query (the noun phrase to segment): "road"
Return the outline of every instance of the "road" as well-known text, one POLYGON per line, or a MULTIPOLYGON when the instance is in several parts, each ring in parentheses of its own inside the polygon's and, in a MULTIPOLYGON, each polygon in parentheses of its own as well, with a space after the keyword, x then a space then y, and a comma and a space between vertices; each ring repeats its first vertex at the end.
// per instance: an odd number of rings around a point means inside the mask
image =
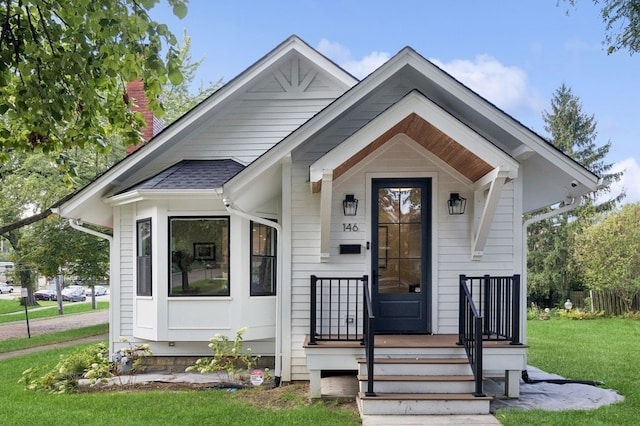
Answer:
MULTIPOLYGON (((107 309, 87 313, 69 314, 48 318, 37 319, 29 321, 31 336, 73 329, 95 325, 109 323, 109 313, 107 309)), ((28 337, 26 321, 24 319, 21 321, 0 324, 0 345, 2 345, 2 340, 10 338, 21 337, 28 337)))

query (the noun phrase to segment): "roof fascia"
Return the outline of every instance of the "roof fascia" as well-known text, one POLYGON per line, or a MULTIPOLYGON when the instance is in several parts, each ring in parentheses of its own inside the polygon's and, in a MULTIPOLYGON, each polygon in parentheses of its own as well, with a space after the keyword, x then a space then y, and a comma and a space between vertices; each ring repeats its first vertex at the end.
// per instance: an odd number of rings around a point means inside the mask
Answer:
POLYGON ((138 190, 116 195, 105 199, 105 204, 113 206, 120 206, 146 200, 164 200, 187 199, 191 199, 195 197, 202 198, 217 198, 222 199, 222 191, 219 187, 218 189, 198 189, 166 190, 138 190))
POLYGON ((560 151, 540 136, 489 102, 428 60, 422 58, 422 60, 413 62, 416 69, 426 75, 438 85, 484 115, 514 137, 549 161, 555 166, 562 169, 571 168, 571 174, 587 186, 595 190, 598 181, 598 177, 570 157, 560 151))

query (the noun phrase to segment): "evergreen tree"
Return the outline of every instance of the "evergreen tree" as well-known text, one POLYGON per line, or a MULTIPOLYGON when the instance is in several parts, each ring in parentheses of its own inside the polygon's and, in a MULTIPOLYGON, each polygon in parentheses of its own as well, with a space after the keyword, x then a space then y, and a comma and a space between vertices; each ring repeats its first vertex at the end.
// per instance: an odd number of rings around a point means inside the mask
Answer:
MULTIPOLYGON (((570 291, 583 289, 584 283, 580 269, 572 257, 576 234, 593 222, 597 213, 612 210, 625 194, 620 194, 603 202, 595 203, 597 197, 604 196, 608 189, 604 188, 595 193, 583 197, 580 206, 571 212, 558 215, 546 220, 532 224, 528 229, 528 288, 530 301, 543 306, 557 306, 568 297, 570 291)), ((570 88, 563 84, 553 95, 550 112, 544 111, 545 129, 551 136, 551 144, 597 175, 611 181, 618 181, 623 173, 610 173, 612 164, 604 162, 611 146, 611 141, 598 147, 595 117, 582 113, 582 106, 578 97, 573 94, 570 88)))

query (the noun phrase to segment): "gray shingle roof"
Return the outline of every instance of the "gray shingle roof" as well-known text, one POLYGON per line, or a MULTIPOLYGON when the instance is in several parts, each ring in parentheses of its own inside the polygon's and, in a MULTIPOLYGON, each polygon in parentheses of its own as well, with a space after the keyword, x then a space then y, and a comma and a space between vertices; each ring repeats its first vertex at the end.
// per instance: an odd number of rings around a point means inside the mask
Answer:
POLYGON ((228 180, 242 170, 244 166, 234 160, 228 159, 220 160, 184 160, 175 164, 154 176, 128 188, 120 193, 138 190, 153 190, 208 189, 220 188, 228 180))

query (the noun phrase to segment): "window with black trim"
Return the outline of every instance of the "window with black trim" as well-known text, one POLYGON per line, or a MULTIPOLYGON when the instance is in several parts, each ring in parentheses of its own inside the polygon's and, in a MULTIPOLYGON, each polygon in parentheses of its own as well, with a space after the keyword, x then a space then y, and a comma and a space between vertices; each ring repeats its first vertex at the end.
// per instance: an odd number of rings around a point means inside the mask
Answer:
POLYGON ((151 218, 136 221, 136 235, 137 247, 136 251, 137 265, 137 273, 136 294, 139 296, 152 296, 152 263, 151 259, 152 251, 151 222, 151 218))
POLYGON ((169 296, 230 296, 229 279, 229 216, 224 217, 169 217, 170 265, 169 278, 169 296))
POLYGON ((251 249, 251 271, 250 292, 251 296, 263 296, 276 294, 276 243, 277 245, 275 228, 269 226, 251 221, 251 237, 250 241, 251 249))

